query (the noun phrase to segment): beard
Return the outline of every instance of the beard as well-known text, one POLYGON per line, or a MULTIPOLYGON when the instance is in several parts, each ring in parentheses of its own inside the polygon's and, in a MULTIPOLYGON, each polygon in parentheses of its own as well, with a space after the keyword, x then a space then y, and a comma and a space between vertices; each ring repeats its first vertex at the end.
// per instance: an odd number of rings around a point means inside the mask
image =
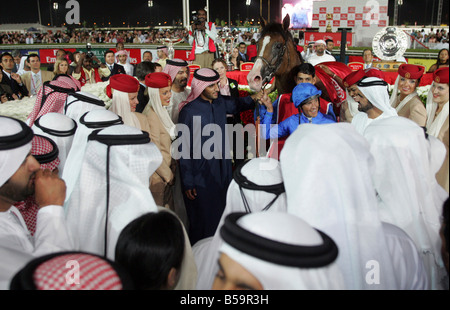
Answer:
POLYGON ((176 79, 175 82, 176 83, 178 87, 182 88, 186 87, 188 83, 188 79, 186 78, 182 78, 184 79, 176 79))
POLYGON ((35 191, 34 183, 33 181, 30 185, 28 182, 26 186, 20 185, 9 181, 3 185, 0 189, 0 196, 7 198, 10 201, 16 202, 25 200, 25 199, 31 195, 33 195, 35 191))
POLYGON ((366 105, 364 106, 360 105, 362 104, 360 102, 358 106, 358 111, 367 113, 367 111, 373 108, 373 105, 368 101, 366 105))

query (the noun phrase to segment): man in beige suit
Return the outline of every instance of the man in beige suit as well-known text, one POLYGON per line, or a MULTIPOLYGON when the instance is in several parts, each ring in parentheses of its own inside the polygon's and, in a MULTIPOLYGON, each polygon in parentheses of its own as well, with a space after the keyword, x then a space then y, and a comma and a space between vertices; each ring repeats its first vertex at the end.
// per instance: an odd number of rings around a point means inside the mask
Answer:
POLYGON ((390 99, 391 106, 396 109, 399 116, 405 117, 410 119, 422 127, 426 127, 427 118, 427 114, 425 106, 416 92, 416 88, 419 86, 420 80, 424 72, 424 67, 410 64, 402 64, 398 70, 398 75, 394 89, 390 99))
POLYGON ((53 80, 54 73, 49 71, 42 71, 40 68, 41 65, 40 58, 37 54, 29 54, 26 61, 27 61, 31 69, 32 70, 22 75, 22 80, 25 85, 29 91, 29 96, 33 96, 37 95, 38 91, 42 86, 44 82, 53 80))

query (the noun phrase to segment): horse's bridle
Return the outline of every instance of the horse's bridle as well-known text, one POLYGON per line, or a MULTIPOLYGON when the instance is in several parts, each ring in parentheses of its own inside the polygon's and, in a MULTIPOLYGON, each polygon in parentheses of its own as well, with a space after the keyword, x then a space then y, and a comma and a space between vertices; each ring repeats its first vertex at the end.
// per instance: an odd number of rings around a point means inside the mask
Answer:
MULTIPOLYGON (((264 79, 261 89, 264 89, 269 82, 270 84, 270 82, 274 76, 276 71, 278 70, 282 63, 285 52, 288 51, 288 55, 290 53, 289 52, 287 48, 288 38, 284 38, 285 41, 280 53, 278 55, 277 59, 274 64, 273 64, 266 59, 262 56, 257 56, 254 60, 260 59, 263 61, 266 66, 269 73, 264 79)), ((288 62, 290 62, 289 57, 288 58, 288 62)), ((272 59, 273 60, 274 56, 272 59)))

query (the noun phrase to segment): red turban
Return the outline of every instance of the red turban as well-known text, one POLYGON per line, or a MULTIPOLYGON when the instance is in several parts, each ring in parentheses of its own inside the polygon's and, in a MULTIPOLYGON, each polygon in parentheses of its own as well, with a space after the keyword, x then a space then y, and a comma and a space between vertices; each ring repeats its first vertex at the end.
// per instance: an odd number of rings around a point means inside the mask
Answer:
POLYGON ((135 78, 129 75, 125 74, 116 74, 111 77, 109 81, 110 81, 109 86, 108 84, 106 90, 108 97, 112 98, 112 94, 111 89, 115 89, 115 90, 127 93, 134 93, 139 91, 139 87, 140 85, 139 81, 135 78))
POLYGON ((363 78, 366 76, 366 72, 363 70, 362 69, 352 72, 349 74, 343 79, 344 85, 347 88, 352 85, 356 84, 358 82, 363 78))
POLYGON ((442 67, 444 68, 440 68, 433 72, 433 81, 437 83, 449 83, 449 67, 442 67))
POLYGON ((383 80, 385 80, 384 72, 377 68, 371 67, 365 70, 366 77, 375 77, 379 78, 383 80))
POLYGON ((423 75, 424 71, 424 67, 411 64, 401 64, 398 70, 399 75, 408 79, 420 79, 423 75))
POLYGON ((156 73, 151 73, 146 75, 145 79, 145 83, 148 87, 153 88, 158 88, 171 87, 172 83, 172 79, 170 75, 166 73, 162 72, 154 72, 156 73))

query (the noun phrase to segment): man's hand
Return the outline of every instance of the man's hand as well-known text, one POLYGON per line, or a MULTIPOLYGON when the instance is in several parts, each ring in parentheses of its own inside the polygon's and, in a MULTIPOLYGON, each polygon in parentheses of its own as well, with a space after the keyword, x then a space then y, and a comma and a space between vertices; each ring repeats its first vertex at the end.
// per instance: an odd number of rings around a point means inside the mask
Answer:
POLYGON ((330 69, 326 66, 321 64, 318 64, 317 66, 322 69, 325 73, 331 77, 333 77, 334 74, 335 76, 334 72, 330 71, 332 70, 330 69))
POLYGON ((57 173, 54 173, 46 168, 45 170, 40 170, 36 172, 35 183, 35 199, 40 208, 50 205, 56 205, 63 206, 65 200, 66 194, 66 186, 64 180, 60 179, 57 173))
POLYGON ((267 112, 273 112, 273 105, 271 100, 267 92, 263 91, 263 95, 260 101, 265 107, 266 105, 267 112))
POLYGON ((255 102, 262 99, 263 95, 264 95, 264 91, 262 90, 252 95, 251 96, 251 97, 255 102))
POLYGON ((86 54, 83 52, 81 52, 80 55, 79 62, 78 60, 77 65, 81 66, 82 65, 85 58, 86 58, 86 54))
POLYGON ((197 194, 195 187, 194 189, 188 190, 185 191, 185 193, 188 199, 193 200, 196 198, 197 194))
POLYGON ((22 82, 20 75, 16 73, 12 72, 11 74, 11 78, 15 80, 18 84, 21 84, 22 82))
POLYGON ((0 96, 0 99, 1 103, 4 103, 8 101, 8 99, 6 95, 7 94, 4 94, 0 96))

